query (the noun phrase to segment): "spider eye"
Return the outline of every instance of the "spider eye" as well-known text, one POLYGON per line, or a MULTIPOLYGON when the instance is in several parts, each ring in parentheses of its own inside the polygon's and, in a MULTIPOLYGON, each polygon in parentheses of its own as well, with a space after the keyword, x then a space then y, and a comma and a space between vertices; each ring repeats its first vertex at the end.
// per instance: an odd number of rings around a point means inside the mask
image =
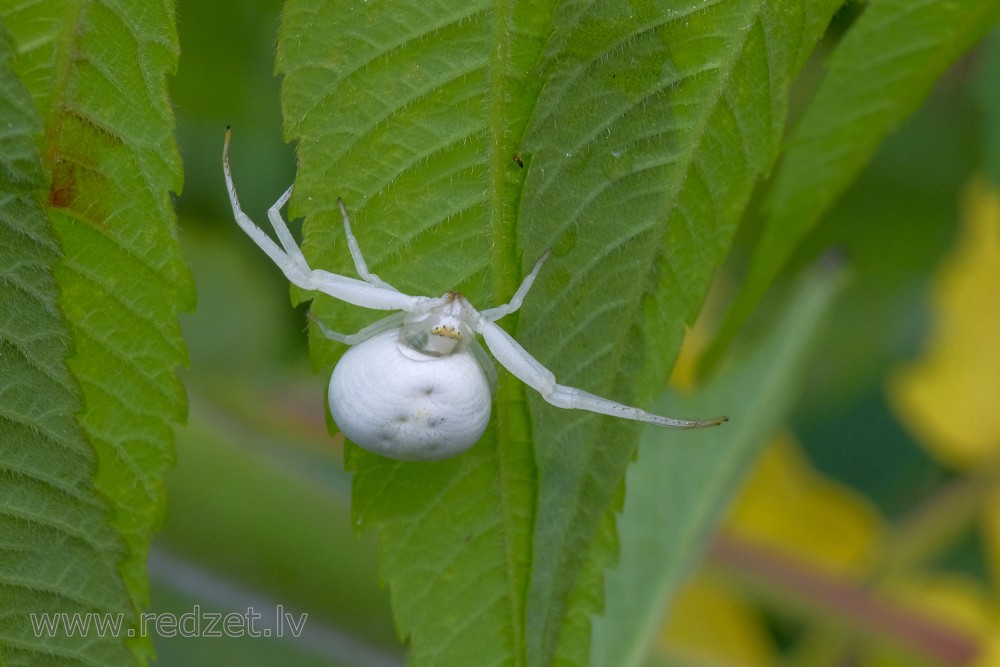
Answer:
POLYGON ((446 356, 464 350, 474 337, 474 332, 462 319, 451 315, 436 313, 429 313, 423 316, 413 319, 404 323, 401 333, 402 340, 413 349, 434 356, 446 356))
POLYGON ((439 324, 431 329, 430 333, 433 335, 453 339, 457 341, 461 341, 463 337, 460 330, 448 324, 439 324))

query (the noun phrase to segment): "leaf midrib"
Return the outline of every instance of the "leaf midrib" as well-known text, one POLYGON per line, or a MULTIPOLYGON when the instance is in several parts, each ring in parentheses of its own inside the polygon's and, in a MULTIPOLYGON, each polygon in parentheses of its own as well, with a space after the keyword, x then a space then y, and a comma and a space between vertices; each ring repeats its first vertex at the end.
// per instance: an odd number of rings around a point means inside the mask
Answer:
MULTIPOLYGON (((487 81, 489 100, 488 126, 490 143, 488 154, 490 188, 489 210, 493 256, 494 307, 515 293, 521 277, 522 252, 517 233, 517 202, 520 198, 520 187, 508 183, 507 172, 513 152, 508 130, 510 81, 507 75, 507 65, 512 39, 513 3, 494 2, 487 81)), ((506 453, 518 454, 523 450, 514 444, 525 431, 530 435, 527 446, 533 448, 534 439, 530 437, 531 422, 526 401, 516 399, 525 392, 509 375, 502 375, 497 392, 496 441, 498 448, 510 442, 510 452, 501 452, 497 472, 501 479, 499 489, 503 519, 499 527, 503 542, 509 595, 505 603, 509 612, 511 649, 514 665, 527 665, 527 652, 524 629, 527 616, 526 602, 530 577, 522 564, 530 563, 534 525, 537 514, 537 486, 529 498, 518 497, 523 490, 524 471, 513 470, 506 453), (516 553, 520 542, 511 531, 519 528, 527 537, 527 554, 516 553), (524 427, 520 434, 509 419, 518 420, 524 427), (531 517, 530 526, 525 526, 521 514, 531 517), (528 509, 519 513, 518 508, 528 509)), ((507 317, 507 330, 516 330, 518 320, 516 312, 507 317)), ((525 462, 525 457, 517 457, 514 462, 525 462)))

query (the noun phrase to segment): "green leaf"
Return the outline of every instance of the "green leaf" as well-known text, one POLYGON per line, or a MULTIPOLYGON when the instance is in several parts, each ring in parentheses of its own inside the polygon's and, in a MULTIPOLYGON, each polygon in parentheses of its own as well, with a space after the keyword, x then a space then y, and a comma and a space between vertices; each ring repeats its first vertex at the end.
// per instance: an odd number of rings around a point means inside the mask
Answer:
MULTIPOLYGON (((572 244, 573 256, 587 259, 561 279, 542 282, 525 308, 519 338, 568 385, 614 388, 611 395, 643 404, 661 383, 679 347, 684 326, 696 317, 715 268, 721 261, 756 180, 771 167, 784 127, 788 87, 840 2, 726 2, 694 10, 657 7, 614 9, 599 2, 549 39, 560 49, 546 55, 552 69, 528 134, 538 178, 526 182, 521 207, 522 233, 529 245, 572 244), (551 334, 552 322, 572 323, 558 337, 551 334)), ((597 428, 588 416, 559 414, 538 406, 533 425, 540 482, 527 621, 529 655, 541 665, 549 662, 579 567, 633 455, 629 440, 622 442, 623 425, 605 419, 597 428)), ((569 643, 590 643, 581 635, 569 643)))
MULTIPOLYGON (((166 77, 175 67, 177 48, 172 4, 153 2, 40 2, 3 2, 0 13, 11 32, 17 53, 15 70, 32 96, 42 118, 41 155, 49 180, 48 213, 65 256, 54 268, 60 291, 58 302, 66 317, 75 349, 67 363, 81 390, 83 409, 78 418, 97 455, 96 487, 113 506, 112 523, 127 547, 118 565, 131 601, 130 614, 148 603, 145 563, 151 533, 164 511, 164 477, 173 459, 171 423, 183 420, 187 404, 174 369, 186 358, 176 312, 193 304, 192 285, 177 242, 170 193, 181 187, 180 161, 173 135, 173 119, 166 95, 166 77)), ((152 651, 147 637, 128 642, 140 658, 152 651)))
POLYGON ((731 406, 730 423, 721 428, 689 434, 670 433, 646 428, 636 461, 627 474, 628 495, 618 523, 621 543, 618 567, 608 574, 605 614, 594 623, 593 665, 641 665, 673 594, 706 546, 724 510, 761 447, 786 418, 796 398, 811 348, 844 281, 844 272, 821 267, 804 276, 785 309, 771 326, 770 332, 744 358, 711 381, 695 395, 685 399, 672 395, 655 406, 666 412, 700 412, 720 404, 731 406))
MULTIPOLYGON (((335 199, 344 197, 371 270, 406 293, 436 295, 458 288, 481 308, 509 300, 525 271, 548 246, 556 249, 520 312, 503 324, 564 383, 642 406, 663 384, 687 323, 694 319, 756 181, 772 166, 784 127, 788 86, 820 36, 840 0, 733 0, 692 9, 687 2, 579 3, 396 2, 360 5, 332 0, 290 0, 283 15, 278 57, 287 138, 298 141, 299 168, 290 209, 306 218, 303 247, 313 266, 353 275, 335 199)), ((382 542, 382 574, 390 585, 398 627, 411 640, 414 664, 550 664, 560 656, 574 665, 586 661, 587 618, 600 604, 600 571, 615 550, 607 513, 613 508, 639 432, 634 425, 551 407, 502 373, 493 424, 479 445, 455 460, 432 464, 398 463, 351 449, 357 522, 374 526, 382 542)), ((351 331, 374 319, 372 314, 320 296, 312 310, 335 330, 351 331)), ((314 335, 313 361, 328 369, 343 348, 314 335)), ((241 152, 233 147, 237 180, 241 152)))
POLYGON ((0 23, 0 125, 5 129, 0 142, 0 276, 0 391, 0 541, 3 545, 0 572, 0 662, 9 665, 44 664, 109 665, 133 662, 123 642, 114 636, 37 636, 32 624, 42 620, 40 614, 127 613, 134 622, 131 606, 115 564, 124 552, 109 524, 109 513, 90 481, 97 463, 73 416, 80 406, 77 388, 64 363, 69 351, 69 335, 57 306, 57 291, 51 268, 60 254, 53 232, 38 198, 49 186, 35 142, 42 132, 41 122, 29 96, 10 68, 11 46, 5 29, 0 23))
POLYGON ((912 114, 947 68, 1000 20, 1000 4, 995 0, 960 0, 948 3, 931 0, 871 0, 826 62, 827 73, 788 140, 782 162, 764 206, 764 227, 747 276, 723 327, 717 349, 732 337, 801 241, 866 165, 886 136, 912 114))

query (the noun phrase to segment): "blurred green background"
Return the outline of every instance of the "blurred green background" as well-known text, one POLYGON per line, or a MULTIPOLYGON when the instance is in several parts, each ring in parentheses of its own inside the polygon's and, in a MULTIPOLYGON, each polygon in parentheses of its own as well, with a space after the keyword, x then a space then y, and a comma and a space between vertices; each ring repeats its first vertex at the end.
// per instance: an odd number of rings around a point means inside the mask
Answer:
MULTIPOLYGON (((245 210, 257 220, 295 177, 294 149, 282 141, 279 82, 273 72, 281 3, 274 0, 211 2, 179 0, 177 8, 181 50, 179 69, 171 87, 185 172, 184 192, 176 198, 185 252, 197 282, 198 311, 183 318, 191 366, 183 374, 190 402, 189 424, 177 429, 177 465, 169 480, 169 509, 161 532, 155 537, 150 568, 153 612, 187 613, 197 604, 202 610, 244 613, 249 606, 265 614, 279 605, 293 614, 309 613, 303 637, 231 638, 154 637, 159 665, 402 665, 404 650, 394 635, 387 593, 379 587, 374 543, 350 525, 350 479, 343 471, 340 441, 327 433, 324 398, 327 375, 310 370, 306 347, 304 307, 292 308, 286 279, 234 225, 220 172, 224 127, 233 125, 232 165, 245 210)), ((984 98, 990 91, 987 59, 998 60, 995 38, 991 49, 976 50, 943 80, 923 108, 890 139, 858 182, 799 251, 789 276, 831 246, 843 249, 855 276, 832 319, 791 426, 817 470, 865 495, 890 523, 933 496, 954 477, 912 440, 887 405, 884 379, 894 368, 920 355, 928 328, 928 289, 938 263, 954 242, 962 189, 982 161, 984 98)), ((981 544, 970 526, 938 555, 939 566, 986 579, 981 544)), ((722 303, 729 297, 756 234, 749 219, 717 287, 722 303)), ((770 613, 770 630, 779 645, 796 636, 796 620, 770 613)), ((748 334, 768 318, 768 302, 780 300, 780 283, 748 326, 748 334)))
MULTIPOLYGON (((293 615, 309 613, 302 638, 154 637, 159 665, 237 664, 250 665, 401 665, 403 653, 392 626, 387 593, 378 586, 374 542, 356 535, 350 521, 350 480, 343 470, 340 442, 329 436, 325 421, 324 391, 326 378, 310 371, 306 344, 304 307, 291 308, 287 280, 234 225, 222 178, 221 155, 225 127, 233 125, 232 160, 244 207, 253 217, 265 220, 265 211, 295 178, 294 148, 283 142, 279 102, 280 82, 274 75, 274 55, 282 3, 275 0, 219 3, 182 0, 177 8, 181 53, 177 75, 170 83, 185 171, 184 191, 176 199, 183 246, 198 288, 197 312, 182 317, 191 366, 183 372, 190 406, 188 425, 177 429, 177 465, 169 480, 169 513, 155 541, 150 565, 152 612, 182 615, 198 605, 203 612, 245 613, 249 606, 266 616, 280 604, 293 615)), ((276 627, 266 617, 259 627, 276 627)))

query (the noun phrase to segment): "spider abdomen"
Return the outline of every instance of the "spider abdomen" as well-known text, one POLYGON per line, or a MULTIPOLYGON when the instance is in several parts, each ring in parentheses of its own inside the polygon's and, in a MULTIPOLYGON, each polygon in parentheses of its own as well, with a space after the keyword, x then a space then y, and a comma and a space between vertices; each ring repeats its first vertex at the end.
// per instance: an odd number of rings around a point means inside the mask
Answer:
POLYGON ((328 398, 333 419, 347 438, 364 448, 384 456, 406 460, 437 460, 457 455, 476 443, 488 424, 492 399, 489 384, 481 365, 471 352, 463 350, 444 356, 433 356, 413 349, 400 339, 400 329, 395 328, 380 333, 348 349, 335 368, 330 381, 328 398))

